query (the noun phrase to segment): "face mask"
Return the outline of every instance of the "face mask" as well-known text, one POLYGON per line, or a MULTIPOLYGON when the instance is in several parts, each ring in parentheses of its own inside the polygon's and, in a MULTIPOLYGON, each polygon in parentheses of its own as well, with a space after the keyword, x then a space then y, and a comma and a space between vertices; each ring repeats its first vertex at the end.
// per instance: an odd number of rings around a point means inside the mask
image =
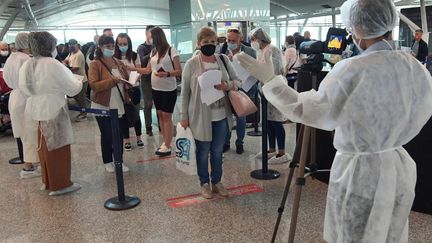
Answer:
POLYGON ((150 45, 153 45, 153 39, 150 39, 149 42, 150 45))
POLYGON ((256 51, 260 50, 260 46, 258 42, 257 41, 253 41, 251 44, 251 47, 256 51))
POLYGON ((227 45, 228 49, 232 51, 237 49, 238 48, 238 44, 236 43, 228 43, 227 45))
POLYGON ((76 47, 72 46, 70 47, 69 48, 69 52, 71 53, 75 52, 75 48, 76 47))
POLYGON ((0 55, 4 57, 8 56, 9 55, 9 51, 0 51, 0 55))
POLYGON ((362 39, 359 40, 359 42, 358 44, 355 38, 353 38, 353 41, 356 46, 358 49, 360 53, 364 52, 364 49, 361 48, 361 43, 362 39))
POLYGON ((123 53, 127 52, 128 48, 128 46, 119 46, 119 50, 123 53))
POLYGON ((104 49, 103 52, 103 56, 105 57, 109 57, 109 58, 113 56, 114 54, 114 50, 106 49, 104 49))
POLYGON ((51 55, 53 58, 57 58, 56 57, 58 53, 57 54, 57 49, 56 48, 52 51, 51 55))
POLYGON ((216 46, 213 44, 208 44, 201 46, 201 53, 206 56, 210 56, 214 55, 214 54, 216 50, 216 46))
POLYGON ((98 41, 94 41, 94 45, 98 45, 98 41))

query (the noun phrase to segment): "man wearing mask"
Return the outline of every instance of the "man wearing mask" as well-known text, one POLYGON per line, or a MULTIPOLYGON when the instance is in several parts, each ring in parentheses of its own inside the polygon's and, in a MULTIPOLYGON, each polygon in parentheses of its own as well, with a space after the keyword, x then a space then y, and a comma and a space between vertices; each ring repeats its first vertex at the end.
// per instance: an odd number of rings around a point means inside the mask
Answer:
POLYGON ((3 68, 4 64, 5 66, 6 61, 10 55, 9 47, 7 43, 3 41, 0 41, 0 68, 3 68))
MULTIPOLYGON (((77 95, 73 97, 81 108, 88 108, 89 103, 86 97, 87 88, 88 84, 87 78, 85 70, 85 59, 83 54, 79 48, 78 43, 75 39, 71 39, 68 43, 69 43, 69 56, 62 62, 68 67, 69 67, 72 72, 77 75, 83 76, 83 83, 81 92, 77 95)), ((87 120, 87 112, 81 112, 75 119, 76 122, 85 121, 87 120)))
MULTIPOLYGON (((153 137, 152 126, 152 114, 153 100, 152 93, 151 78, 151 74, 147 75, 143 74, 141 77, 141 85, 142 93, 144 97, 144 114, 146 130, 146 134, 153 137)), ((146 28, 146 41, 138 47, 137 52, 141 59, 141 67, 146 68, 150 59, 150 54, 153 48, 153 45, 151 37, 151 31, 155 26, 149 24, 146 28)))
MULTIPOLYGON (((227 55, 231 61, 233 61, 233 57, 241 52, 243 52, 252 57, 256 59, 256 52, 251 48, 246 46, 241 42, 242 38, 242 33, 238 29, 232 28, 233 29, 228 29, 227 34, 227 44, 222 46, 221 53, 227 55)), ((246 126, 246 117, 236 117, 236 127, 237 139, 235 143, 236 145, 236 153, 241 155, 244 151, 243 145, 244 141, 246 126)), ((226 140, 225 142, 223 151, 225 152, 230 149, 231 131, 229 130, 227 134, 226 140)), ((248 95, 256 95, 256 84, 250 91, 249 89, 248 95)), ((237 84, 240 86, 242 84, 237 84)))
POLYGON ((216 53, 220 53, 220 52, 222 48, 222 46, 226 44, 226 39, 227 39, 225 35, 226 34, 220 33, 218 35, 217 41, 218 43, 216 47, 216 53))
POLYGON ((264 81, 263 92, 270 102, 287 115, 290 120, 310 126, 330 131, 335 130, 334 145, 337 150, 331 170, 327 198, 324 226, 324 240, 329 243, 344 242, 393 242, 404 243, 408 242, 408 219, 415 195, 416 175, 416 164, 403 147, 418 134, 432 115, 432 78, 426 68, 407 53, 395 51, 389 42, 393 30, 398 22, 398 12, 392 0, 348 0, 341 7, 341 17, 344 24, 353 34, 353 39, 362 53, 358 56, 338 62, 320 84, 318 91, 312 90, 300 93, 285 85, 286 81, 282 76, 277 76, 273 73, 271 59, 267 56, 265 62, 259 63, 242 53, 238 58, 248 71, 259 80, 264 81))
POLYGON ((419 29, 415 31, 415 37, 414 42, 412 46, 412 55, 418 60, 423 63, 426 61, 426 57, 428 56, 428 46, 426 42, 422 39, 423 33, 424 32, 420 29, 419 29))

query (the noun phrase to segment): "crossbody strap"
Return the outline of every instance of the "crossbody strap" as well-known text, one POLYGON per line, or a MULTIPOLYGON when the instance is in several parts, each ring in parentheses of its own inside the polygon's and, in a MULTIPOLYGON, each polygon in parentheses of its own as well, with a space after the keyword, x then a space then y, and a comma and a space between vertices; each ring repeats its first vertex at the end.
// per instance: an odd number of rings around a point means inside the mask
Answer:
MULTIPOLYGON (((99 59, 100 61, 106 69, 110 72, 111 76, 113 76, 111 69, 101 60, 103 59, 99 59)), ((117 82, 116 84, 115 84, 119 93, 123 103, 125 103, 125 101, 119 87, 118 86, 117 82)), ((116 59, 113 59, 116 64, 119 70, 118 63, 114 60, 116 59)))

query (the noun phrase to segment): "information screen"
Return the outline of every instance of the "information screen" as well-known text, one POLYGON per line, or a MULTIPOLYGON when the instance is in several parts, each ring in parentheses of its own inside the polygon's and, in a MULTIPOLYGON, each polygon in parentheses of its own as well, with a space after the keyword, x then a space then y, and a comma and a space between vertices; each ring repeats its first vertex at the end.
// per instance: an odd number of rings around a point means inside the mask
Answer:
POLYGON ((329 40, 328 42, 328 46, 327 46, 329 50, 340 50, 342 47, 344 36, 338 35, 331 35, 329 40))

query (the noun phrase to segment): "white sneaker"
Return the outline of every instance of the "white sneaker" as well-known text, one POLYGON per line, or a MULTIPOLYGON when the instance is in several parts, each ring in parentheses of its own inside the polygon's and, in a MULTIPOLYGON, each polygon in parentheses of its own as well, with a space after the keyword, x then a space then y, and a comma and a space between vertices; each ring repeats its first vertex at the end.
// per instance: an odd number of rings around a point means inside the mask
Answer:
MULTIPOLYGON (((262 152, 260 152, 254 156, 256 157, 254 158, 258 159, 262 159, 263 155, 262 156, 262 152)), ((270 158, 277 155, 277 152, 270 152, 272 153, 268 153, 268 158, 270 158)))
POLYGON ((80 189, 81 189, 81 185, 77 183, 73 183, 72 185, 66 188, 61 189, 56 191, 53 191, 48 194, 50 196, 59 196, 68 193, 76 191, 80 189))
POLYGON ((122 169, 123 173, 128 172, 131 170, 123 163, 122 165, 122 169))
POLYGON ((115 163, 112 162, 104 164, 106 172, 113 173, 115 172, 114 164, 115 163))
POLYGON ((281 164, 289 162, 293 159, 292 158, 289 154, 285 154, 281 156, 280 157, 274 156, 268 160, 268 164, 281 164))
MULTIPOLYGON (((106 172, 113 173, 115 172, 115 166, 114 162, 110 162, 112 163, 108 163, 104 165, 105 167, 106 172)), ((123 163, 122 166, 123 173, 128 172, 131 170, 123 163)))
POLYGON ((47 185, 43 184, 40 189, 40 191, 44 191, 47 190, 46 186, 47 185))
POLYGON ((42 176, 41 175, 40 167, 39 167, 35 168, 35 169, 31 171, 27 171, 23 169, 20 172, 20 178, 23 179, 27 179, 34 178, 42 176))
POLYGON ((162 157, 164 156, 168 156, 171 155, 172 151, 170 147, 169 149, 165 144, 161 144, 163 145, 156 151, 156 155, 158 155, 162 157))

